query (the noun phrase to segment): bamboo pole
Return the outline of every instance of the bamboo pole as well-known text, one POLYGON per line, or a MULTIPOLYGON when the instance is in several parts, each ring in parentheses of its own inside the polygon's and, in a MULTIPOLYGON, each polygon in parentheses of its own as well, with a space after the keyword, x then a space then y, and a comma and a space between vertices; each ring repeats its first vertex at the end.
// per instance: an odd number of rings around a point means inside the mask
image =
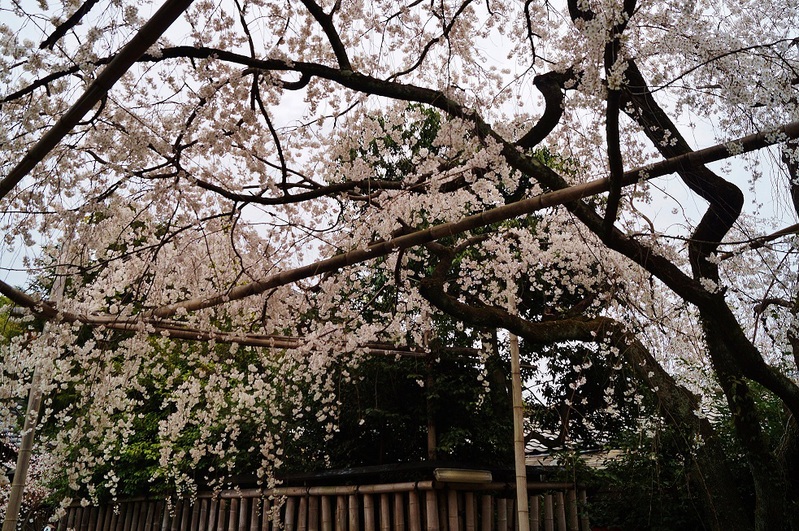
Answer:
MULTIPOLYGON (((249 531, 259 531, 259 520, 266 524, 266 521, 259 512, 261 511, 266 512, 266 507, 261 508, 262 503, 262 499, 259 497, 251 500, 250 518, 250 522, 249 531)), ((268 529, 263 529, 263 531, 268 531, 268 529)), ((264 499, 264 505, 266 502, 264 499)))
POLYGON ((563 491, 557 491, 555 494, 555 501, 557 521, 559 530, 567 530, 566 515, 564 499, 563 491))
POLYGON ((460 527, 458 505, 458 495, 456 491, 450 489, 447 493, 447 505, 448 525, 449 531, 459 531, 460 527))
POLYGON ((263 501, 261 511, 261 531, 269 531, 271 526, 269 526, 271 515, 271 504, 269 498, 264 498, 263 501))
POLYGON ((118 505, 113 508, 109 525, 106 529, 106 531, 116 530, 119 522, 120 514, 120 509, 118 505))
POLYGON ((568 522, 568 531, 579 531, 579 523, 576 488, 573 488, 566 491, 566 506, 568 522))
POLYGON ((490 495, 483 495, 481 501, 481 531, 493 531, 493 497, 490 495))
POLYGON ((363 494, 363 504, 364 526, 365 531, 376 531, 375 524, 374 499, 371 494, 363 494))
POLYGON ((296 499, 295 497, 288 497, 285 504, 284 522, 284 527, 285 531, 295 531, 296 528, 295 525, 296 520, 294 515, 295 511, 296 499))
POLYGON ((241 498, 239 503, 240 503, 238 519, 238 524, 237 531, 247 531, 248 517, 248 507, 251 502, 254 506, 256 502, 256 499, 241 498))
POLYGON ((331 501, 330 496, 324 495, 320 497, 321 511, 321 531, 333 531, 333 517, 331 509, 331 501))
POLYGON ((391 512, 390 499, 388 493, 384 493, 379 495, 379 508, 380 520, 379 525, 380 531, 391 531, 391 512))
POLYGON ((408 507, 409 531, 421 531, 421 509, 419 499, 419 495, 417 491, 410 491, 408 494, 408 507))
POLYGON ((335 529, 335 531, 347 531, 347 498, 341 494, 336 497, 335 529))
MULTIPOLYGON (((520 361, 518 337, 511 332, 509 336, 511 360, 514 438, 514 456, 516 480, 516 489, 517 523, 519 531, 529 531, 529 518, 526 465, 525 459, 524 424, 524 412, 520 368, 520 361)), ((515 301, 511 300, 512 311, 515 311, 515 301)))
POLYGON ((320 520, 319 505, 321 500, 321 496, 310 496, 308 499, 308 531, 320 531, 320 520))
POLYGON ((508 500, 505 498, 497 498, 497 531, 509 531, 508 518, 508 508, 507 510, 508 500))
MULTIPOLYGON (((393 531, 405 531, 405 506, 404 497, 401 492, 395 492, 393 495, 394 510, 393 514, 394 518, 393 525, 393 531)), ((410 503, 410 495, 409 497, 409 505, 410 503)))
POLYGON ((554 531, 554 521, 553 504, 552 495, 548 492, 544 497, 544 527, 545 531, 554 531))
POLYGON ((349 531, 359 531, 360 527, 359 510, 359 501, 357 495, 353 494, 348 497, 348 509, 349 531))
POLYGON ((580 531, 590 531, 590 524, 587 509, 587 494, 585 489, 580 489, 578 495, 579 499, 580 515, 580 531))
POLYGON ((540 499, 538 495, 534 495, 529 497, 530 519, 530 523, 531 531, 539 531, 540 527, 540 499))
MULTIPOLYGON (((227 531, 237 531, 238 525, 238 521, 237 521, 239 510, 238 506, 241 500, 234 498, 230 500, 229 507, 229 514, 227 522, 227 531)), ((224 519, 220 519, 219 529, 224 528, 224 519)))
POLYGON ((465 531, 477 531, 476 526, 476 511, 475 496, 474 492, 468 491, 464 494, 464 502, 465 520, 464 518, 465 531))
POLYGON ((425 491, 426 501, 426 531, 439 531, 439 521, 437 501, 436 491, 432 490, 425 491))
POLYGON ((303 496, 298 499, 297 522, 296 527, 297 531, 307 531, 307 512, 308 506, 307 502, 308 498, 307 496, 303 496))

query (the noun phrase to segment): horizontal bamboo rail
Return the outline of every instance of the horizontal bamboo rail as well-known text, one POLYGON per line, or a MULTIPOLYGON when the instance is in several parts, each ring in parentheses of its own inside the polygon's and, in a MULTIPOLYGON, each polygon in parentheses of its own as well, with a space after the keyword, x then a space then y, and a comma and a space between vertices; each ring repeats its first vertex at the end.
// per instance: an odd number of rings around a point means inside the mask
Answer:
MULTIPOLYGON (((513 484, 497 482, 474 484, 447 483, 428 480, 415 482, 342 486, 282 487, 267 489, 240 489, 198 493, 195 499, 173 501, 140 497, 121 501, 112 506, 99 507, 72 505, 58 524, 57 531, 513 531, 518 528, 513 484)), ((586 511, 586 492, 570 483, 528 482, 531 531, 590 531, 586 511)))

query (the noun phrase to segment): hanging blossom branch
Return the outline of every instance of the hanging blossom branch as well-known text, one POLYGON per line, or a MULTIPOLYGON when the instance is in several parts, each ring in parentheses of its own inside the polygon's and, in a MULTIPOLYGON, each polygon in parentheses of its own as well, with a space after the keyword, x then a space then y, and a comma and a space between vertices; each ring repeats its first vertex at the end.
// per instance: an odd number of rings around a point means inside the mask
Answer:
MULTIPOLYGON (((542 194, 466 217, 458 221, 436 225, 427 229, 415 231, 373 244, 364 249, 359 249, 337 255, 308 265, 285 271, 258 281, 238 286, 225 293, 220 293, 204 298, 191 299, 154 309, 146 314, 143 319, 172 317, 181 310, 193 311, 211 307, 263 293, 270 289, 322 274, 336 271, 347 266, 372 260, 398 250, 424 244, 551 207, 570 203, 608 191, 610 184, 606 177, 589 182, 542 194)), ((627 186, 669 174, 682 167, 718 161, 731 156, 730 144, 735 144, 734 153, 749 152, 782 142, 787 138, 799 138, 799 120, 768 132, 759 133, 740 138, 730 143, 716 145, 688 153, 626 172, 622 178, 623 185, 627 186)), ((52 319, 61 315, 58 309, 46 303, 34 299, 7 284, 0 282, 0 292, 22 306, 30 308, 45 318, 52 319)), ((117 318, 110 316, 97 326, 104 326, 117 318)))

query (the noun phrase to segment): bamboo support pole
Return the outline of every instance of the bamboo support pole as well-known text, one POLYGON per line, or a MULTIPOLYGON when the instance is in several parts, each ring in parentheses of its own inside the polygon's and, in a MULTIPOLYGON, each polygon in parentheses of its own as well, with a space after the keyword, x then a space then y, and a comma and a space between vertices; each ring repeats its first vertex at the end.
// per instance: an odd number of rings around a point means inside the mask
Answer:
MULTIPOLYGON (((395 492, 393 495, 393 531, 405 531, 405 502, 403 493, 399 492, 395 492)), ((410 495, 408 498, 410 504, 410 495)))
POLYGON ((119 520, 119 507, 117 506, 111 510, 111 516, 109 525, 106 529, 106 531, 116 530, 119 520))
MULTIPOLYGON (((527 505, 528 500, 524 434, 524 407, 522 393, 519 346, 518 337, 510 332, 509 337, 511 358, 512 390, 514 447, 514 457, 516 480, 516 500, 517 514, 516 523, 519 531, 529 531, 529 513, 527 505)), ((511 301, 512 311, 515 311, 515 301, 511 301)))
POLYGON ((239 506, 238 521, 237 531, 248 531, 248 511, 251 503, 253 506, 257 503, 257 499, 241 498, 239 502, 239 506))
POLYGON ((379 495, 379 512, 380 516, 379 527, 380 531, 391 531, 391 512, 390 499, 388 493, 383 493, 379 495))
POLYGON ((215 497, 210 500, 203 499, 200 511, 199 531, 216 531, 215 527, 216 523, 216 514, 218 501, 215 497))
MULTIPOLYGON (((142 502, 134 502, 133 507, 132 514, 129 531, 140 531, 139 527, 139 523, 141 518, 142 506, 142 502)), ((80 529, 83 529, 82 525, 80 529)))
POLYGON ((101 531, 111 531, 112 527, 112 523, 114 515, 114 510, 113 506, 107 506, 105 511, 101 528, 100 527, 101 531))
POLYGON ((268 500, 262 500, 259 496, 258 498, 252 499, 249 531, 268 531, 266 516, 268 504, 268 500), (259 528, 259 520, 263 526, 263 528, 259 528))
POLYGON ((544 495, 544 527, 545 531, 554 531, 554 519, 553 502, 552 495, 548 493, 544 495))
POLYGON ((205 501, 197 500, 191 505, 191 516, 190 531, 198 531, 200 523, 202 511, 202 504, 205 501))
POLYGON ((410 491, 408 494, 408 509, 409 531, 421 531, 421 508, 419 498, 419 493, 416 491, 410 491))

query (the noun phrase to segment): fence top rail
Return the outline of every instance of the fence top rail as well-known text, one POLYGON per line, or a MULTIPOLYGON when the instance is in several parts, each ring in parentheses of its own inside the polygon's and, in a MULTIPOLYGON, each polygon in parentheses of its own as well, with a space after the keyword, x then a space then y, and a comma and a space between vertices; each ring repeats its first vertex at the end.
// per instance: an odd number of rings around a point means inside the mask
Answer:
MULTIPOLYGON (((284 487, 231 489, 219 491, 205 491, 196 493, 196 499, 200 500, 215 499, 242 499, 284 497, 323 496, 344 496, 362 494, 380 494, 447 489, 483 492, 500 491, 514 491, 515 483, 504 482, 468 483, 446 482, 431 480, 424 481, 361 485, 321 486, 292 486, 284 487)), ((568 482, 542 482, 528 481, 528 491, 535 493, 541 493, 549 491, 558 491, 579 490, 581 486, 568 482)), ((164 497, 159 496, 131 498, 117 501, 116 505, 149 502, 157 502, 164 501, 164 497)), ((76 501, 71 507, 81 506, 76 501)), ((177 500, 178 503, 186 500, 177 500)))

